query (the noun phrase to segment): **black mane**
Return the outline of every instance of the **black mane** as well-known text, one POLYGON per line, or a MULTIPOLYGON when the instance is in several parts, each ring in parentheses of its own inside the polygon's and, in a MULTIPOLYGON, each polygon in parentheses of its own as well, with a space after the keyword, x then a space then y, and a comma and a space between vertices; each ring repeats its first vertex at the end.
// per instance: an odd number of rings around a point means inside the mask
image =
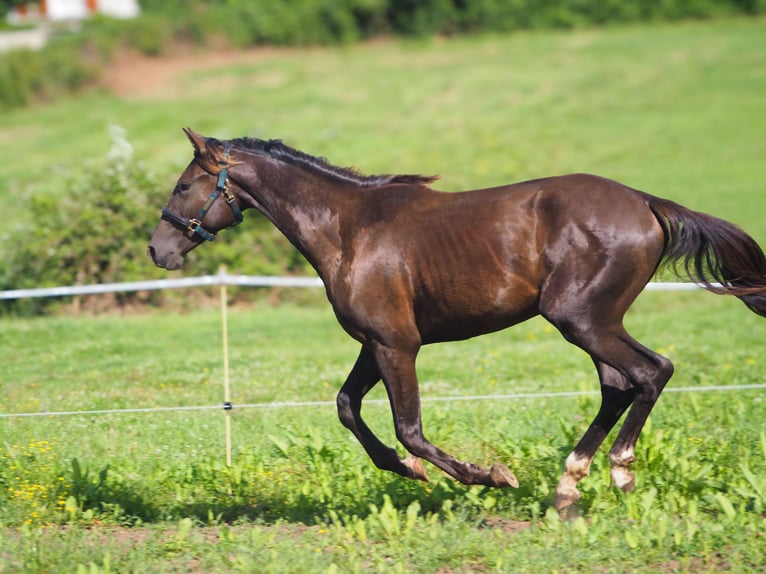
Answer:
MULTIPOLYGON (((277 139, 264 140, 245 137, 228 140, 234 146, 259 155, 265 155, 296 166, 309 169, 334 179, 364 187, 376 187, 394 183, 407 184, 421 184, 426 185, 432 183, 438 177, 419 175, 393 175, 389 174, 377 175, 363 175, 353 168, 333 166, 324 158, 313 156, 285 145, 281 140, 277 139)), ((211 140, 212 144, 216 140, 211 140)))

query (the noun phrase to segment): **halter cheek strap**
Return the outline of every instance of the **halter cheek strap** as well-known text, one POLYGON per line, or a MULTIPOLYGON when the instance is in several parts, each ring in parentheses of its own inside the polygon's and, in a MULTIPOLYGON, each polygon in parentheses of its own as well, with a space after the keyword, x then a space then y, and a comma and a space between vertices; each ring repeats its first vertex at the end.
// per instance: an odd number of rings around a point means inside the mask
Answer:
POLYGON ((229 227, 235 226, 242 222, 243 216, 234 196, 228 189, 228 161, 232 144, 227 142, 224 147, 222 161, 218 164, 222 167, 219 172, 216 187, 200 210, 196 218, 189 219, 171 211, 167 206, 162 208, 162 218, 191 231, 208 241, 213 241, 216 236, 202 226, 203 219, 218 197, 222 194, 233 213, 235 220, 229 227))

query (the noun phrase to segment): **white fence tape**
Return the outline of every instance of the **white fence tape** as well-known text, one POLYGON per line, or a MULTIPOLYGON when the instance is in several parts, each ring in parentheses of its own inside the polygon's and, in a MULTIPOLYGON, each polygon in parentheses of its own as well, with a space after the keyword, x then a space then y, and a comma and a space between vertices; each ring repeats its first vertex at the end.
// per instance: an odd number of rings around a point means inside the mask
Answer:
POLYGON ((21 289, 0 291, 0 300, 83 295, 154 290, 226 285, 231 286, 275 287, 323 287, 323 282, 317 277, 288 277, 232 275, 222 272, 216 275, 207 275, 194 277, 128 282, 27 289, 21 289))
MULTIPOLYGON (((317 277, 289 277, 232 275, 222 272, 215 275, 207 275, 194 277, 115 283, 51 287, 45 288, 21 289, 0 291, 0 300, 84 295, 139 291, 227 285, 232 286, 275 287, 323 287, 323 281, 317 277)), ((647 285, 646 290, 678 291, 699 289, 703 286, 694 283, 676 282, 654 282, 647 285)))

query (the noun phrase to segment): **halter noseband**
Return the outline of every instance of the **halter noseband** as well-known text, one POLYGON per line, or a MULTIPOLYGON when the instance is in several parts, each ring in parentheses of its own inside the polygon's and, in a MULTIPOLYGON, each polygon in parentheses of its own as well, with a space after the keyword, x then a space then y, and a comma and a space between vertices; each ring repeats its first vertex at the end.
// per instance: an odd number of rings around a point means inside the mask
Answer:
POLYGON ((206 241, 213 241, 216 236, 202 226, 202 221, 209 210, 222 193, 236 220, 229 227, 235 226, 242 222, 243 216, 234 196, 228 189, 228 159, 232 144, 226 143, 224 149, 222 161, 218 163, 221 167, 219 172, 216 187, 200 210, 196 218, 189 219, 173 212, 166 206, 162 208, 162 219, 178 225, 200 236, 206 241))

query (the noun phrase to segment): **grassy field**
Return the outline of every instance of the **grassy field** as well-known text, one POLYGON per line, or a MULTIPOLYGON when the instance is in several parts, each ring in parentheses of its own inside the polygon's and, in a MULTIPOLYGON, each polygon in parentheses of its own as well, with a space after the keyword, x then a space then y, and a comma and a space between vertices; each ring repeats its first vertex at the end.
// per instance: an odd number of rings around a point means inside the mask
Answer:
MULTIPOLYGON (((757 571, 766 565, 763 538, 766 503, 766 434, 763 429, 763 390, 665 393, 639 443, 636 493, 625 496, 610 487, 606 454, 600 452, 585 483, 578 518, 562 523, 550 506, 564 458, 597 409, 596 396, 427 402, 436 398, 597 390, 595 375, 586 355, 567 344, 544 321, 535 320, 505 332, 465 342, 424 348, 419 361, 427 436, 457 456, 484 464, 502 460, 513 468, 522 486, 513 492, 461 486, 431 467, 429 484, 416 483, 376 470, 337 418, 331 401, 358 351, 325 307, 263 306, 229 313, 234 405, 283 401, 317 401, 331 404, 233 410, 233 466, 225 466, 223 414, 220 410, 82 415, 0 419, 0 498, 0 562, 7 571, 74 571, 78 565, 94 571, 301 571, 529 572, 552 571, 757 571)), ((182 314, 6 320, 0 339, 4 412, 217 405, 223 400, 219 317, 215 310, 182 314)), ((670 388, 764 384, 766 372, 760 350, 766 331, 762 321, 734 300, 698 293, 644 293, 628 319, 633 334, 673 358, 678 370, 670 388)), ((382 388, 373 390, 365 414, 373 428, 390 444, 396 444, 382 388)))
POLYGON ((766 140, 762 137, 766 110, 766 56, 763 19, 720 22, 462 38, 416 42, 382 42, 350 48, 267 51, 217 57, 215 66, 199 69, 189 62, 209 60, 209 54, 191 54, 173 70, 146 72, 146 90, 118 97, 99 92, 58 104, 10 112, 0 117, 0 142, 5 156, 0 169, 0 206, 23 207, 24 190, 41 182, 52 190, 62 169, 79 169, 85 160, 105 154, 109 147, 108 124, 124 126, 138 156, 153 170, 175 176, 190 158, 190 148, 180 129, 187 125, 205 134, 227 137, 246 135, 284 139, 288 144, 341 165, 354 165, 366 173, 440 173, 439 187, 453 191, 575 171, 587 171, 621 180, 631 186, 679 200, 741 224, 761 240, 766 240, 766 215, 763 209, 762 158, 766 156, 766 140))
MULTIPOLYGON (((358 351, 314 292, 304 304, 231 309, 229 318, 234 405, 311 400, 325 405, 233 410, 234 460, 230 469, 224 459, 224 415, 218 410, 0 418, 0 572, 560 572, 757 572, 766 568, 766 438, 762 389, 665 393, 638 443, 637 492, 625 496, 610 487, 606 454, 598 454, 575 515, 563 522, 550 506, 564 459, 597 410, 596 396, 425 402, 424 430, 444 450, 481 464, 508 462, 522 485, 515 492, 462 487, 429 466, 432 483, 414 483, 377 470, 337 419, 332 401, 358 351)), ((0 116, 0 203, 8 214, 23 208, 27 191, 55 188, 56 175, 106 152, 108 123, 125 126, 139 158, 157 172, 173 174, 191 157, 180 127, 188 125, 208 135, 280 137, 291 145, 365 171, 442 173, 444 189, 461 189, 577 170, 599 173, 734 221, 766 244, 762 157, 766 157, 766 54, 762 19, 723 22, 377 44, 351 48, 260 52, 213 67, 172 74, 156 90, 118 97, 102 93, 0 116)), ((3 319, 0 331, 0 413, 217 405, 223 400, 219 317, 215 310, 3 319)), ((735 300, 696 293, 644 293, 626 320, 636 338, 672 358, 677 368, 670 388, 764 384, 766 324, 735 300)), ((424 398, 598 390, 591 361, 540 319, 510 330, 466 342, 425 348, 418 360, 424 398)), ((384 441, 395 444, 390 415, 380 387, 372 392, 364 415, 384 441)))

